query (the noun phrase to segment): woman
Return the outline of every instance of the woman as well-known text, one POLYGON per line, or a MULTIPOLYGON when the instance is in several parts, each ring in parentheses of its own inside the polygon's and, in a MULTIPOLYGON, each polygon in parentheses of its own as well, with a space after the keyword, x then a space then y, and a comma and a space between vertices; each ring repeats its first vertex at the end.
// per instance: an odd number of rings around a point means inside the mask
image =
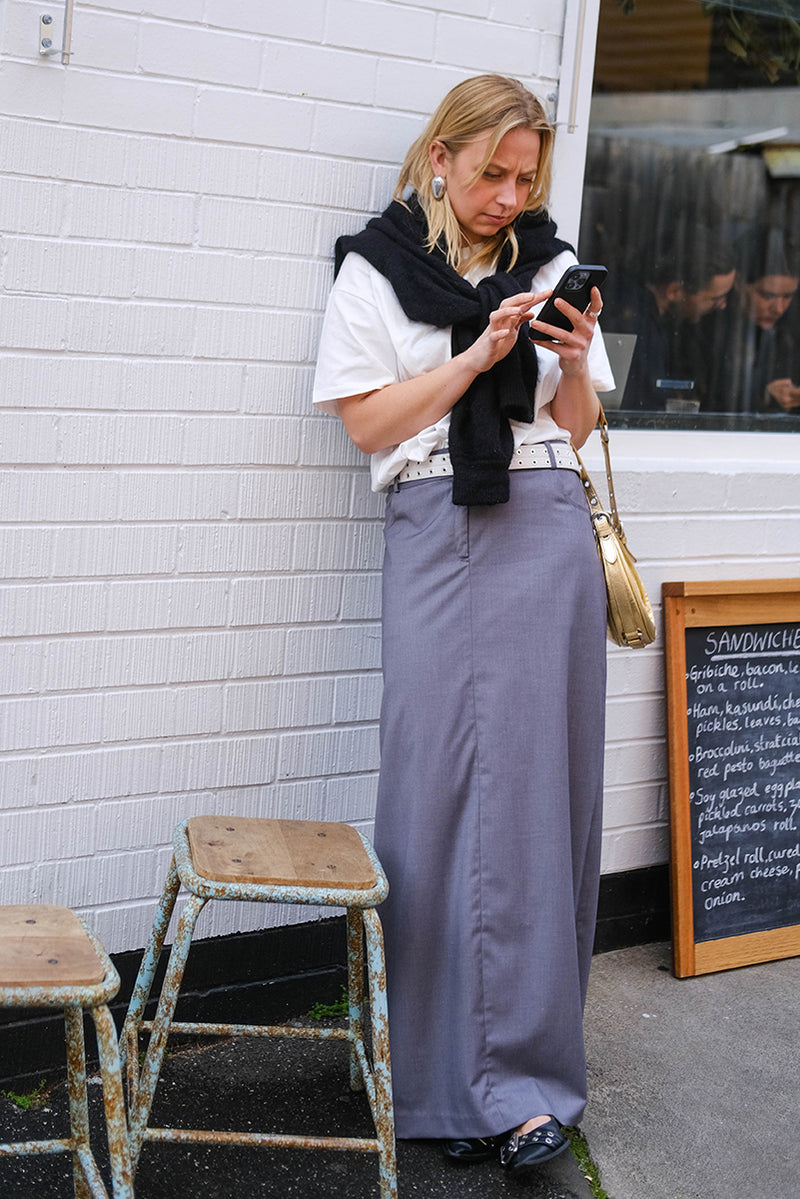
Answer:
POLYGON ((614 387, 596 325, 602 301, 596 288, 586 315, 559 300, 575 329, 565 334, 534 319, 533 311, 575 259, 544 212, 550 181, 553 132, 538 101, 515 80, 483 75, 454 87, 406 158, 392 205, 362 233, 337 243, 338 274, 325 317, 314 402, 340 416, 353 442, 371 456, 373 488, 387 490, 383 592, 384 697, 381 718, 381 765, 375 841, 392 889, 381 911, 386 940, 396 1122, 399 1137, 443 1139, 445 1155, 459 1163, 490 1158, 502 1136, 501 1160, 511 1172, 521 1174, 567 1148, 561 1124, 579 1121, 585 1102, 582 1014, 595 919, 602 790, 605 594, 587 508, 569 443, 582 444, 597 421, 596 387, 614 387), (535 345, 530 337, 549 332, 563 340, 535 345))

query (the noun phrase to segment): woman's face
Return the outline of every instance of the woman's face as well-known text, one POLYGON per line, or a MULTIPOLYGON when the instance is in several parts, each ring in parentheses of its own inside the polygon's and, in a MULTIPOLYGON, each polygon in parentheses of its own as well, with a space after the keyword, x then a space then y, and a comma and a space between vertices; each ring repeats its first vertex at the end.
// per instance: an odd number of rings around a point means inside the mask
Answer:
POLYGON ((797 276, 766 275, 744 286, 742 292, 742 299, 744 310, 752 321, 761 328, 767 330, 772 329, 789 307, 797 289, 800 280, 797 276))
POLYGON ((540 138, 538 133, 523 127, 512 129, 501 139, 490 161, 475 178, 476 173, 485 159, 492 135, 490 130, 452 155, 440 141, 432 143, 429 153, 434 172, 445 179, 449 201, 467 242, 478 242, 490 238, 512 222, 523 211, 536 175, 540 150, 540 138))

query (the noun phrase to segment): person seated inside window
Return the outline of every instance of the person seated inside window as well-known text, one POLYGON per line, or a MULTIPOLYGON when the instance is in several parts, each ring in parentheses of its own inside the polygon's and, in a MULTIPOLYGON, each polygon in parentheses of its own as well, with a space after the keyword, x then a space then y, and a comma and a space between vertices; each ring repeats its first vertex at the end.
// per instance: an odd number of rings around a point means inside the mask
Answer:
POLYGON ((721 412, 797 412, 800 408, 800 354, 798 350, 798 306, 794 299, 800 283, 800 266, 785 245, 780 232, 772 230, 765 238, 750 238, 744 248, 744 258, 728 308, 709 320, 702 333, 708 336, 710 373, 703 408, 721 412))
POLYGON ((673 393, 676 379, 686 384, 686 395, 693 395, 695 377, 704 375, 703 352, 697 338, 697 326, 709 313, 724 308, 735 279, 733 252, 728 245, 703 228, 694 228, 681 246, 677 240, 667 244, 646 269, 642 283, 612 274, 604 289, 605 316, 604 329, 611 333, 634 333, 637 338, 621 408, 664 412, 666 398, 673 393))

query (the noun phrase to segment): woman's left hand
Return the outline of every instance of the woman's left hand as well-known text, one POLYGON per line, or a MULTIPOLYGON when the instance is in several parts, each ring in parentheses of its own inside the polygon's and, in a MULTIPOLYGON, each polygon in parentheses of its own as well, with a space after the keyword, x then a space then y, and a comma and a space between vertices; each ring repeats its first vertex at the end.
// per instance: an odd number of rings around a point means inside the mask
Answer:
POLYGON ((561 368, 561 379, 550 405, 550 413, 556 423, 570 431, 574 444, 579 448, 583 444, 596 423, 599 410, 599 400, 592 384, 588 363, 588 354, 602 305, 601 294, 597 288, 592 288, 589 308, 583 313, 562 299, 555 300, 557 308, 574 324, 572 330, 565 330, 531 319, 531 337, 535 344, 556 354, 561 368), (536 341, 537 327, 559 339, 558 341, 536 341))
MULTIPOLYGON (((588 353, 597 321, 602 310, 602 296, 595 286, 591 292, 591 301, 585 314, 560 298, 555 299, 555 306, 572 322, 573 327, 570 332, 534 319, 529 320, 532 339, 537 345, 554 353, 559 357, 562 374, 566 376, 583 374, 587 368, 588 353), (537 329, 559 339, 556 341, 537 341, 537 329)), ((536 302, 550 295, 549 291, 537 297, 536 302)))

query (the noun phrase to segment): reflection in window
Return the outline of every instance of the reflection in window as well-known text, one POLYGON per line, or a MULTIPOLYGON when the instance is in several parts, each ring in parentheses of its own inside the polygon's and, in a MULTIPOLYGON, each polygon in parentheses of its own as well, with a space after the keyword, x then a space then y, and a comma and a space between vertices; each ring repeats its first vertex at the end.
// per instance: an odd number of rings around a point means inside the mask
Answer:
POLYGON ((800 28, 788 16, 800 17, 800 0, 750 0, 738 5, 684 0, 602 0, 580 245, 582 261, 604 263, 609 269, 602 324, 619 387, 609 400, 617 423, 631 424, 800 430, 800 28))

